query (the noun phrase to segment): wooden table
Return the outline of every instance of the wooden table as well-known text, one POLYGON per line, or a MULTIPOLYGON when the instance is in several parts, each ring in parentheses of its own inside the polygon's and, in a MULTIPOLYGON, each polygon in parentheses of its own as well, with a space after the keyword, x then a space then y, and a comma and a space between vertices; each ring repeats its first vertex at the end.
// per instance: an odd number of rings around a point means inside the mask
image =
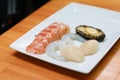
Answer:
POLYGON ((20 53, 8 47, 13 42, 18 38, 25 34, 25 33, 31 29, 36 25, 63 7, 71 2, 77 2, 90 5, 97 6, 113 10, 118 11, 120 11, 120 0, 79 0, 53 0, 51 1, 50 1, 46 4, 31 14, 23 20, 6 32, 0 36, 0 80, 120 80, 120 39, 119 39, 106 55, 94 69, 91 73, 87 74, 83 74, 66 69, 53 65, 31 57, 20 53))

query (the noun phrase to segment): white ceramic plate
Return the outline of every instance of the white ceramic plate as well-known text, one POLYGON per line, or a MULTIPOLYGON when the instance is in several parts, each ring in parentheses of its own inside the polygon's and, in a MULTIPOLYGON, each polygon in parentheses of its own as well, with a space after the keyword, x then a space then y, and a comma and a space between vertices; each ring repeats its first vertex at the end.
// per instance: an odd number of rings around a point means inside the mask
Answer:
POLYGON ((15 41, 10 45, 10 47, 22 53, 33 57, 44 61, 47 62, 63 67, 72 70, 77 71, 82 73, 86 73, 86 74, 90 72, 98 63, 106 54, 118 39, 119 39, 120 35, 120 13, 105 9, 91 6, 81 4, 77 3, 71 3, 66 6, 49 17, 40 23, 31 30, 21 37, 15 41), (25 50, 26 46, 31 43, 34 38, 34 36, 40 32, 42 30, 53 22, 62 22, 69 25, 71 29, 71 32, 75 33, 75 27, 83 24, 93 26, 101 29, 105 32, 106 36, 105 41, 100 43, 98 52, 94 55, 88 56, 87 55, 85 61, 81 63, 69 62, 65 62, 59 61, 50 57, 45 54, 39 55, 28 53, 25 50))

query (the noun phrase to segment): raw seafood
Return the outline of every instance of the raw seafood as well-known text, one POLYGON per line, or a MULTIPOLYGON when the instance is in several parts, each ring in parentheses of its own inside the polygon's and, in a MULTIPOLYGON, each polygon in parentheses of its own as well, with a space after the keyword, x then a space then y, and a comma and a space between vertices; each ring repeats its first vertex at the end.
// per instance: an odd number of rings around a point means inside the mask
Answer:
POLYGON ((81 51, 78 47, 74 46, 67 46, 63 48, 62 48, 60 52, 61 52, 61 54, 66 60, 76 62, 80 62, 84 61, 85 57, 84 56, 84 52, 83 54, 82 49, 81 51))
POLYGON ((79 47, 80 49, 81 50, 82 50, 85 55, 91 55, 96 53, 98 48, 98 41, 96 40, 89 40, 85 42, 79 47))
POLYGON ((79 35, 72 33, 68 33, 70 34, 66 34, 60 39, 62 40, 55 41, 50 43, 46 48, 46 54, 55 59, 62 61, 70 61, 77 62, 81 62, 85 60, 85 56, 87 55, 91 55, 96 53, 98 49, 98 41, 96 40, 90 40, 84 41, 82 44, 80 37, 81 36, 77 36, 79 35), (79 44, 81 45, 77 46, 79 45, 75 45, 74 41, 76 41, 77 39, 78 43, 79 44))
POLYGON ((46 48, 46 54, 53 58, 54 58, 58 60, 65 61, 64 57, 60 55, 62 54, 59 52, 61 48, 65 47, 67 45, 64 41, 60 40, 57 41, 54 41, 49 44, 46 48))
POLYGON ((51 42, 57 40, 61 39, 61 37, 65 34, 69 32, 69 26, 63 23, 53 22, 55 23, 53 23, 43 30, 37 35, 36 34, 35 38, 31 44, 30 44, 26 47, 26 51, 30 53, 35 53, 38 54, 46 52, 45 51, 46 46, 51 42))
MULTIPOLYGON (((80 54, 82 53, 81 50, 80 52, 78 47, 78 50, 76 49, 75 48, 77 47, 70 47, 71 49, 70 50, 72 50, 74 52, 77 52, 77 53, 74 53, 78 56, 73 56, 73 60, 71 56, 73 55, 71 54, 72 52, 71 52, 69 56, 66 52, 65 54, 64 52, 67 50, 64 51, 64 48, 67 49, 69 45, 70 46, 76 46, 74 43, 74 41, 78 41, 80 45, 81 41, 84 41, 84 39, 80 39, 82 38, 78 35, 74 33, 70 33, 63 35, 63 37, 61 39, 61 40, 51 42, 46 48, 46 54, 53 58, 58 59, 56 60, 66 61, 70 59, 65 59, 67 58, 63 57, 68 55, 68 57, 71 57, 71 61, 76 61, 76 62, 80 61, 78 62, 83 61, 84 58, 80 58, 85 56, 83 56, 83 54, 80 54), (62 56, 61 51, 62 49, 63 54, 62 56), (78 52, 79 51, 80 53, 79 55, 78 52), (78 59, 79 56, 80 59, 78 59), (74 58, 77 57, 76 59, 74 58)), ((68 49, 67 53, 68 52, 69 51, 68 49)))
POLYGON ((69 33, 64 35, 63 34, 62 40, 65 41, 70 44, 73 43, 74 39, 75 40, 82 42, 86 41, 87 40, 77 34, 73 33, 69 33))
POLYGON ((46 54, 47 54, 53 58, 58 59, 56 60, 66 61, 66 58, 65 60, 63 56, 61 56, 60 50, 65 47, 67 46, 74 45, 75 45, 74 42, 75 40, 81 42, 79 41, 83 41, 84 40, 79 38, 82 38, 78 35, 74 33, 70 33, 63 35, 61 39, 60 40, 51 42, 46 48, 46 54))
POLYGON ((105 37, 105 33, 100 29, 90 26, 84 25, 80 25, 75 28, 76 32, 76 33, 85 38, 89 40, 91 39, 95 39, 99 41, 103 41, 105 37))

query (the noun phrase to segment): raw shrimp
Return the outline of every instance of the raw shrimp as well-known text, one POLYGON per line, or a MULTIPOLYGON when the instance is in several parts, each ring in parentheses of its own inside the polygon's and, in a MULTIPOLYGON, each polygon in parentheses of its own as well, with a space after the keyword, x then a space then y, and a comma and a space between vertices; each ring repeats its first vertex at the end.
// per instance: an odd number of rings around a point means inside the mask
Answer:
POLYGON ((35 38, 32 43, 31 43, 26 47, 26 51, 30 53, 35 53, 38 54, 46 52, 45 51, 46 46, 53 41, 55 41, 61 39, 61 38, 63 35, 68 33, 69 31, 69 26, 63 23, 53 22, 55 23, 53 23, 47 27, 35 36, 35 38))

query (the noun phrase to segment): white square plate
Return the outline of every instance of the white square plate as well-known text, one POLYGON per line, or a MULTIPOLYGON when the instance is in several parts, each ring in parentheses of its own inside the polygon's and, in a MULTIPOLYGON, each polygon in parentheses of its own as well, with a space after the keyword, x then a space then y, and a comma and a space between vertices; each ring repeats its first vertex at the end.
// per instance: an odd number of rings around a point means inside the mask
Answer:
POLYGON ((72 70, 83 73, 89 73, 98 63, 106 54, 108 51, 114 44, 119 38, 120 36, 120 13, 105 9, 91 6, 87 5, 85 5, 78 3, 71 3, 66 6, 49 17, 40 23, 31 30, 21 37, 15 41, 10 45, 11 48, 16 50, 22 53, 33 57, 56 65, 59 66, 72 70), (34 36, 40 32, 42 30, 53 22, 62 22, 69 25, 71 29, 71 32, 75 33, 75 27, 83 24, 93 26, 102 29, 102 31, 104 31, 106 35, 105 41, 100 43, 98 52, 95 54, 90 56, 86 56, 86 57, 85 61, 81 63, 69 62, 64 62, 56 60, 50 57, 45 54, 39 55, 29 53, 25 51, 26 46, 30 44, 34 38, 34 36))

